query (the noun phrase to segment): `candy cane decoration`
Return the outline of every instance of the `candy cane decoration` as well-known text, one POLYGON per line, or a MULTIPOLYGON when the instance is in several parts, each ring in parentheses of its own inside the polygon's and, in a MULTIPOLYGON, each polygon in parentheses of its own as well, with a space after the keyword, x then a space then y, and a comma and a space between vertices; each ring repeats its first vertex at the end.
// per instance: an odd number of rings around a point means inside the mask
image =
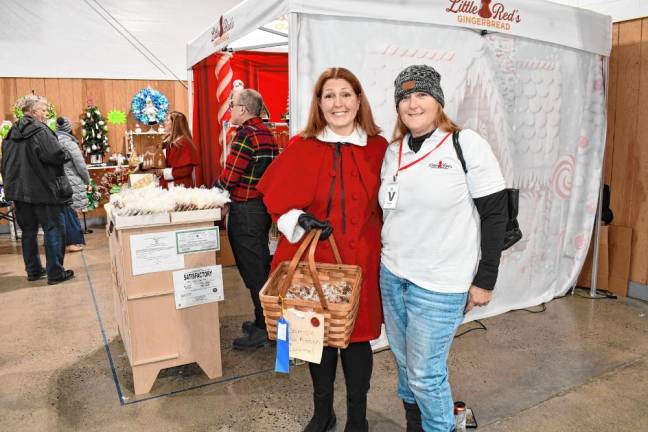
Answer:
POLYGON ((229 104, 229 99, 231 91, 231 83, 233 74, 230 62, 233 55, 229 52, 222 52, 214 70, 217 82, 216 99, 219 105, 217 116, 219 135, 219 141, 223 150, 221 157, 221 161, 224 167, 225 156, 227 152, 225 150, 227 145, 226 138, 226 131, 223 127, 223 122, 230 119, 229 104))

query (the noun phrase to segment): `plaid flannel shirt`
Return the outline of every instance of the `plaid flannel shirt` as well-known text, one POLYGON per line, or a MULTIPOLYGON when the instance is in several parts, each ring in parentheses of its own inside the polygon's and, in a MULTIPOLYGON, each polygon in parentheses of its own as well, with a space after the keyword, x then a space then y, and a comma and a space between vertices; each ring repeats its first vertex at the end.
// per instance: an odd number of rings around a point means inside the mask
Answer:
POLYGON ((242 202, 258 198, 260 194, 256 189, 257 183, 274 158, 280 153, 273 135, 267 127, 258 116, 245 121, 238 129, 231 144, 231 148, 224 167, 219 178, 220 184, 230 192, 230 197, 233 201, 242 202))

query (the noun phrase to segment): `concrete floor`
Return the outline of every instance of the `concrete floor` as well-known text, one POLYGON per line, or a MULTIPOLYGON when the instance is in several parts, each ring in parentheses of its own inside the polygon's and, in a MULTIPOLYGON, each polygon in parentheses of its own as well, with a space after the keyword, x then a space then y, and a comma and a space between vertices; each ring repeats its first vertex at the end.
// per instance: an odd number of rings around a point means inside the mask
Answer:
MULTIPOLYGON (((66 256, 66 265, 75 270, 76 278, 64 284, 48 286, 45 281, 27 282, 18 246, 3 235, 0 239, 0 431, 24 431, 301 431, 311 414, 311 389, 307 366, 296 366, 289 376, 272 373, 274 347, 265 347, 249 354, 230 350, 229 345, 238 334, 240 323, 250 315, 251 303, 234 267, 225 270, 226 300, 221 303, 224 377, 212 382, 194 365, 162 371, 150 395, 134 398, 128 362, 113 317, 107 242, 100 228, 89 237, 86 251, 66 256), (99 313, 115 368, 113 377, 97 316, 99 313)), ((544 313, 532 314, 520 310, 483 321, 489 330, 471 332, 454 341, 450 362, 454 396, 474 408, 482 432, 505 431, 648 431, 648 304, 631 300, 591 300, 574 296, 552 301, 544 313)), ((395 394, 396 370, 390 351, 376 353, 368 415, 371 431, 404 431, 404 417, 401 404, 395 394)), ((339 369, 335 407, 340 425, 344 425, 344 383, 339 369)))

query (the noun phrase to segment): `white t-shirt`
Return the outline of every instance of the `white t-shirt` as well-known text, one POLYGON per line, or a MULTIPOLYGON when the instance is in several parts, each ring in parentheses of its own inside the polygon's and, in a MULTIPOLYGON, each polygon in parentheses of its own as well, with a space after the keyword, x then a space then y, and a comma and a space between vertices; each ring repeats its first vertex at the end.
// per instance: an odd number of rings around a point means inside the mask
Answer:
MULTIPOLYGON (((498 163, 489 144, 473 130, 462 130, 459 137, 468 172, 465 174, 453 145, 451 133, 442 145, 416 164, 399 172, 395 182, 398 186, 398 198, 394 209, 385 208, 388 186, 394 183, 394 176, 397 170, 400 142, 394 142, 387 149, 381 171, 381 185, 379 193, 379 203, 383 209, 382 248, 382 263, 394 274, 432 291, 455 293, 465 292, 469 289, 477 268, 480 252, 480 220, 472 199, 486 196, 505 189, 505 182, 498 163)), ((406 135, 403 141, 401 167, 417 160, 436 147, 447 134, 437 129, 422 145, 417 154, 408 148, 406 135)))

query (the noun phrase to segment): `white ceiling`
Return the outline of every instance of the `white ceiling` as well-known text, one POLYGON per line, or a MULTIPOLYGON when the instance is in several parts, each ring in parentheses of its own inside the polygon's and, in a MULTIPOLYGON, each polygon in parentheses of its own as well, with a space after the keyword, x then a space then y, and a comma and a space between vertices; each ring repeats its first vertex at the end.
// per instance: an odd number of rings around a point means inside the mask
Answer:
MULTIPOLYGON (((186 43, 200 34, 218 19, 221 14, 237 4, 239 0, 30 0, 0 0, 0 77, 63 77, 149 79, 186 79, 186 43)), ((587 8, 610 15, 617 21, 648 16, 648 0, 552 0, 558 3, 587 8)))
POLYGON ((614 22, 624 21, 637 18, 648 17, 648 0, 548 0, 554 2, 592 10, 604 14, 612 16, 614 22))
POLYGON ((239 0, 29 0, 0 0, 0 77, 72 77, 95 78, 174 79, 173 74, 186 80, 186 43, 208 28, 221 14, 237 4, 239 0), (136 40, 140 41, 153 55, 147 52, 136 40))

